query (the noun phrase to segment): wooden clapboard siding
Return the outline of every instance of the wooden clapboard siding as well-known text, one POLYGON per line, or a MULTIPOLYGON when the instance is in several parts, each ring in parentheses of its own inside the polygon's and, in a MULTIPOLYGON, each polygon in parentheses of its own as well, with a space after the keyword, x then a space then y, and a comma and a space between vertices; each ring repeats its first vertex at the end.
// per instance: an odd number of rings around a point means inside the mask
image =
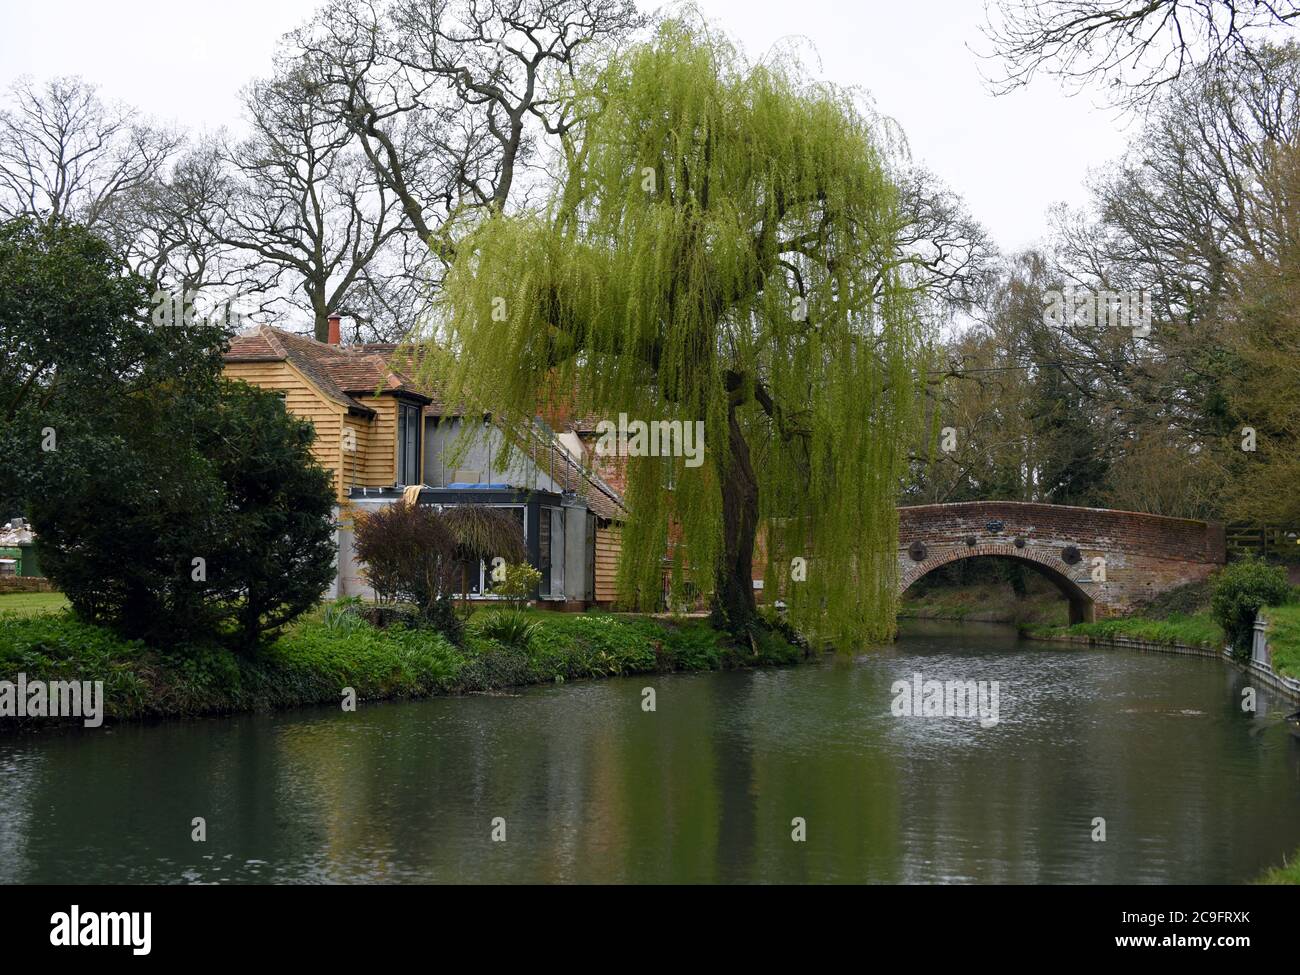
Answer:
POLYGON ((357 401, 376 412, 369 420, 369 438, 359 483, 364 486, 377 487, 390 486, 396 483, 397 429, 398 401, 393 395, 377 396, 356 396, 357 401))
POLYGON ((310 421, 315 428, 316 438, 312 447, 312 452, 317 461, 334 475, 335 488, 341 497, 347 492, 340 476, 340 437, 345 407, 326 398, 300 371, 287 361, 272 362, 227 362, 224 369, 225 377, 283 393, 287 410, 294 415, 310 421))
POLYGON ((366 418, 349 415, 343 418, 344 430, 350 430, 355 438, 355 451, 350 452, 345 449, 341 450, 340 468, 342 472, 341 487, 343 493, 352 486, 382 486, 369 483, 366 479, 366 459, 370 448, 371 424, 366 418))
POLYGON ((595 573, 596 600, 604 604, 618 601, 618 593, 616 585, 617 570, 621 549, 621 528, 615 524, 605 527, 598 527, 596 534, 595 573))

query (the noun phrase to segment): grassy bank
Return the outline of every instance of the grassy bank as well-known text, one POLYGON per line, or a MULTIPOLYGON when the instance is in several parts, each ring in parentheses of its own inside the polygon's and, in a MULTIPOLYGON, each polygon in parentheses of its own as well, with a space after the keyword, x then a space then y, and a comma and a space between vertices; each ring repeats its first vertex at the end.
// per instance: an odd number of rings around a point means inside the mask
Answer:
MULTIPOLYGON (((1206 610, 1190 614, 1171 614, 1164 618, 1137 616, 1104 620, 1067 626, 1031 624, 1021 625, 1023 635, 1048 639, 1063 635, 1089 637, 1103 642, 1119 636, 1161 644, 1221 648, 1226 639, 1223 629, 1206 610)), ((1274 670, 1282 675, 1300 679, 1300 604, 1292 604, 1265 608, 1264 613, 1270 621, 1269 640, 1274 670)))
POLYGON ((1265 608, 1264 615, 1270 620, 1269 642, 1274 670, 1289 677, 1300 679, 1300 604, 1293 603, 1283 606, 1265 608))
POLYGON ((11 613, 26 615, 54 612, 67 608, 68 602, 63 593, 53 592, 34 593, 16 592, 14 593, 0 593, 0 614, 11 613))
POLYGON ((1190 614, 1172 614, 1166 618, 1130 617, 1107 619, 1095 622, 1069 625, 1052 625, 1030 624, 1022 626, 1022 631, 1026 636, 1045 638, 1064 635, 1088 637, 1102 641, 1122 637, 1169 645, 1208 646, 1221 647, 1224 639, 1222 628, 1213 620, 1207 611, 1190 614))
POLYGON ((1300 851, 1296 852, 1280 866, 1272 869, 1259 878, 1256 883, 1271 885, 1295 885, 1300 884, 1300 851))
POLYGON ((59 680, 104 681, 107 716, 118 719, 184 716, 340 703, 344 687, 354 688, 359 701, 487 691, 508 687, 628 674, 719 669, 798 662, 804 652, 775 633, 765 634, 755 647, 735 647, 701 620, 664 620, 605 613, 569 614, 530 612, 523 615, 528 625, 509 630, 488 610, 473 614, 462 647, 427 629, 378 628, 350 613, 315 613, 254 655, 245 657, 219 647, 160 649, 120 639, 108 630, 78 621, 70 612, 0 615, 0 679, 59 680))

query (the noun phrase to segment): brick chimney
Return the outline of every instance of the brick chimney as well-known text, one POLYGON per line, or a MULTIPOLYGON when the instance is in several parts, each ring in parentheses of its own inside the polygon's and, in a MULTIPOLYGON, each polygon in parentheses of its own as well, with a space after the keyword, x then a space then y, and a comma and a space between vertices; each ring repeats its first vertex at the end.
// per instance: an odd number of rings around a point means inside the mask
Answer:
POLYGON ((341 342, 341 316, 337 314, 332 314, 328 316, 328 344, 339 346, 341 342))

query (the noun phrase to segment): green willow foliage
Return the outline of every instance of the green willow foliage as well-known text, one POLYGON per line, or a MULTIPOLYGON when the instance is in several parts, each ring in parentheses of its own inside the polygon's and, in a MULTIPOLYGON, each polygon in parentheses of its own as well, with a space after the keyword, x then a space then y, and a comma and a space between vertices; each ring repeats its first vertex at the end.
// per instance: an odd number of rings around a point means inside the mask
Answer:
POLYGON ((726 40, 678 22, 668 22, 652 39, 575 83, 576 126, 564 143, 564 172, 546 212, 493 216, 465 241, 445 284, 436 333, 448 355, 440 375, 450 398, 481 406, 509 425, 529 421, 546 395, 572 393, 577 411, 615 419, 704 421, 705 463, 687 468, 682 458, 630 457, 626 497, 632 514, 623 536, 620 588, 642 609, 659 598, 663 554, 671 541, 677 585, 689 580, 706 594, 740 566, 738 546, 724 544, 724 503, 742 504, 733 457, 748 448, 758 480, 757 519, 768 557, 766 592, 784 592, 794 623, 814 634, 845 643, 889 637, 894 627, 897 521, 894 506, 905 441, 913 432, 920 325, 899 266, 897 194, 871 127, 847 92, 806 81, 799 64, 777 60, 750 66, 726 40), (807 559, 807 581, 789 580, 794 557, 807 559))

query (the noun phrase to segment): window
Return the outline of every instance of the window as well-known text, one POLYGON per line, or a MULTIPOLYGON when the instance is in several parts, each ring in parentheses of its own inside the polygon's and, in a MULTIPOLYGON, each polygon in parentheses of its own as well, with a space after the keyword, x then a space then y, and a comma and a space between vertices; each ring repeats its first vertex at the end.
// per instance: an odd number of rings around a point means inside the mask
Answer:
POLYGON ((564 598, 564 559, 565 545, 564 522, 564 509, 554 507, 542 507, 540 511, 539 524, 539 567, 543 577, 540 586, 540 595, 555 598, 564 598))
POLYGON ((420 435, 421 411, 420 407, 403 403, 399 405, 398 428, 398 473, 397 484, 402 485, 421 484, 423 479, 420 467, 420 435))
POLYGON ((596 597, 595 578, 595 543, 597 528, 597 520, 594 513, 588 511, 586 515, 585 562, 584 598, 589 601, 594 601, 596 597))
MULTIPOLYGON (((488 598, 494 598, 491 593, 491 565, 489 560, 483 560, 476 563, 457 563, 454 583, 458 594, 465 585, 469 598, 479 598, 486 594, 488 598)), ((510 505, 490 505, 495 509, 509 511, 521 527, 526 539, 527 529, 524 506, 510 505)), ((545 579, 541 588, 545 590, 545 579)))

